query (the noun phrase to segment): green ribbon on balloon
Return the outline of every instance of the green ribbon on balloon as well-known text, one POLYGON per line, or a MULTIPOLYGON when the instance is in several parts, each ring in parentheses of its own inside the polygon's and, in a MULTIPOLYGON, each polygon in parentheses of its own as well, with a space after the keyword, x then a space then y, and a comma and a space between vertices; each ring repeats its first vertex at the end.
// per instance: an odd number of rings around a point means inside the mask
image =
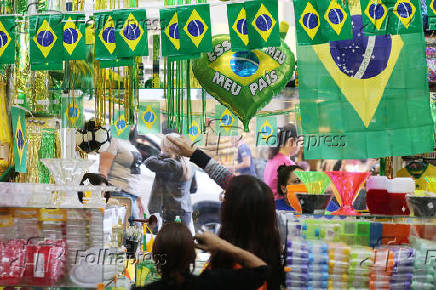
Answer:
POLYGON ((323 172, 311 171, 294 171, 295 175, 303 182, 307 189, 307 192, 311 194, 323 194, 327 187, 331 182, 330 177, 329 179, 328 175, 323 172))
POLYGON ((294 55, 282 39, 280 47, 272 47, 259 50, 243 51, 233 52, 231 49, 230 39, 229 35, 218 35, 213 37, 213 48, 212 52, 202 54, 201 58, 194 60, 192 68, 195 76, 203 88, 211 95, 235 114, 243 122, 245 131, 249 132, 249 124, 250 120, 259 110, 270 102, 273 96, 279 94, 289 81, 295 68, 295 59, 294 55))

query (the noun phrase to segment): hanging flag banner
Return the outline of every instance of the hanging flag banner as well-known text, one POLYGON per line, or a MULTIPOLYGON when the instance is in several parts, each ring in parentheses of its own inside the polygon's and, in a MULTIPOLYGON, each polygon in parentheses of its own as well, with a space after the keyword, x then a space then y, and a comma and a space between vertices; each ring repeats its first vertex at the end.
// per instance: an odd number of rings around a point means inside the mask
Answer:
POLYGON ((85 14, 64 14, 63 23, 63 35, 64 57, 65 60, 82 60, 86 59, 87 55, 85 34, 85 14))
POLYGON ((215 108, 215 117, 216 131, 216 135, 227 136, 237 136, 238 134, 238 119, 226 106, 222 105, 216 105, 215 108))
POLYGON ((249 50, 248 44, 249 42, 248 31, 247 26, 246 11, 243 3, 234 3, 227 5, 227 14, 230 38, 232 51, 249 50))
POLYGON ((61 101, 62 123, 62 128, 82 128, 84 125, 84 118, 83 111, 84 113, 83 104, 83 96, 71 98, 73 97, 63 96, 61 101))
POLYGON ((62 23, 63 15, 55 14, 42 14, 31 16, 29 18, 30 48, 30 60, 33 70, 35 69, 34 64, 40 68, 46 70, 50 70, 52 67, 58 69, 64 58, 64 52, 62 43, 63 27, 62 23))
POLYGON ((321 23, 321 14, 318 7, 317 1, 313 0, 294 0, 294 8, 296 27, 296 32, 297 40, 299 45, 311 45, 315 44, 324 43, 325 41, 320 29, 321 23))
POLYGON ((361 7, 364 26, 364 31, 366 35, 403 34, 421 32, 422 30, 421 4, 419 0, 360 0, 361 7))
POLYGON ((115 26, 114 21, 112 16, 112 12, 100 12, 94 14, 95 24, 95 60, 113 60, 117 59, 116 43, 115 34, 115 26))
POLYGON ((111 127, 112 136, 113 138, 122 139, 128 140, 130 131, 126 121, 124 111, 119 112, 121 111, 116 110, 114 114, 115 118, 115 120, 111 127))
POLYGON ((27 172, 26 164, 27 156, 27 145, 25 119, 25 111, 17 107, 13 106, 11 109, 11 116, 13 128, 14 136, 14 163, 15 171, 18 172, 23 173, 27 172))
POLYGON ((336 0, 329 0, 325 1, 319 1, 318 6, 320 10, 322 19, 321 23, 322 35, 326 42, 341 40, 352 39, 353 37, 351 18, 348 1, 336 0))
POLYGON ((176 56, 181 54, 180 47, 179 21, 178 13, 176 7, 171 9, 161 9, 160 12, 161 36, 162 56, 176 56))
POLYGON ((428 21, 428 29, 431 30, 436 30, 436 0, 426 0, 428 21))
POLYGON ((298 46, 299 64, 299 90, 302 128, 305 138, 305 159, 357 159, 412 155, 433 151, 433 122, 430 110, 428 86, 426 76, 425 44, 423 34, 365 36, 362 32, 365 23, 362 19, 361 8, 353 8, 351 12, 353 24, 353 39, 312 46, 298 46))
POLYGON ((277 146, 277 117, 275 116, 272 116, 268 117, 256 117, 256 146, 277 146))
POLYGON ((261 0, 259 1, 249 1, 244 3, 247 17, 247 27, 249 42, 249 46, 251 49, 268 47, 279 47, 281 44, 278 17, 278 0, 261 0))
POLYGON ((121 9, 113 12, 113 16, 114 20, 117 25, 115 33, 116 44, 119 57, 148 56, 147 18, 145 9, 121 9))
POLYGON ((138 130, 140 134, 157 134, 161 133, 160 109, 160 102, 151 102, 149 103, 140 103, 140 110, 139 115, 140 119, 138 123, 139 123, 138 130))
POLYGON ((15 61, 15 16, 9 16, 1 15, 0 18, 0 64, 13 64, 15 61))
POLYGON ((204 136, 201 132, 201 117, 197 116, 192 116, 190 121, 189 124, 187 118, 185 118, 185 120, 184 125, 187 126, 187 131, 185 126, 183 133, 185 136, 189 137, 192 142, 197 146, 203 145, 204 143, 204 136))
POLYGON ((212 49, 212 40, 210 10, 209 4, 200 4, 196 5, 183 6, 178 9, 178 17, 180 25, 178 30, 180 38, 180 48, 183 53, 191 55, 206 52, 210 52, 212 49))

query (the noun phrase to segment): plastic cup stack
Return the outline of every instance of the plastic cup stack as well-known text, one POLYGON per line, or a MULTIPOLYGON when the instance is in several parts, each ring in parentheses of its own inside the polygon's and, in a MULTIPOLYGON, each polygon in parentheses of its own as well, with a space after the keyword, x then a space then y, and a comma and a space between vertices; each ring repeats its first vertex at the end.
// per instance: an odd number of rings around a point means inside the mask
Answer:
POLYGON ((373 252, 372 248, 360 246, 356 246, 351 248, 350 259, 350 266, 348 272, 348 288, 364 289, 368 289, 369 285, 371 268, 373 264, 373 252))
POLYGON ((103 248, 104 244, 104 240, 103 225, 104 214, 101 210, 97 209, 91 209, 90 212, 90 217, 89 238, 91 247, 103 248))
POLYGON ((88 249, 88 218, 87 211, 83 209, 71 209, 67 211, 66 230, 67 256, 67 268, 70 269, 75 263, 80 264, 81 257, 81 253, 88 249))
POLYGON ((328 246, 326 243, 318 241, 292 240, 288 240, 287 245, 287 258, 286 263, 290 270, 286 275, 286 286, 290 289, 327 289, 329 276, 328 269, 329 256, 328 255, 328 246))
POLYGON ((344 243, 329 243, 329 259, 330 257, 329 266, 329 287, 332 289, 348 289, 348 271, 350 267, 350 254, 351 250, 349 246, 344 243))
POLYGON ((436 248, 436 242, 434 242, 418 238, 413 238, 415 239, 410 242, 414 245, 416 252, 412 283, 412 289, 426 290, 435 289, 436 287, 436 263, 435 254, 432 255, 431 250, 436 248))
POLYGON ((391 279, 391 290, 398 289, 411 289, 412 280, 414 268, 415 256, 415 249, 408 246, 392 246, 390 250, 394 252, 394 265, 392 274, 391 279))
POLYGON ((394 252, 390 251, 389 247, 379 247, 374 250, 374 261, 370 276, 370 290, 385 289, 390 289, 390 284, 394 263, 394 252))

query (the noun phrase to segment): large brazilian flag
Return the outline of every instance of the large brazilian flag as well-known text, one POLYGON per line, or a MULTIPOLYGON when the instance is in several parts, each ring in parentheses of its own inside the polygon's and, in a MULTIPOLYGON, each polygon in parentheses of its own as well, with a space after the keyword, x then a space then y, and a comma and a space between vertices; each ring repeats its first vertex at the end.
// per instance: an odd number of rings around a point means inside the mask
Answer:
POLYGON ((411 155, 433 151, 433 122, 430 109, 428 86, 426 76, 425 44, 423 34, 419 33, 400 35, 388 35, 366 36, 363 32, 363 24, 360 7, 353 7, 351 12, 353 24, 353 39, 337 41, 318 45, 297 47, 299 59, 299 91, 303 134, 305 135, 305 159, 359 159, 392 156, 411 155))

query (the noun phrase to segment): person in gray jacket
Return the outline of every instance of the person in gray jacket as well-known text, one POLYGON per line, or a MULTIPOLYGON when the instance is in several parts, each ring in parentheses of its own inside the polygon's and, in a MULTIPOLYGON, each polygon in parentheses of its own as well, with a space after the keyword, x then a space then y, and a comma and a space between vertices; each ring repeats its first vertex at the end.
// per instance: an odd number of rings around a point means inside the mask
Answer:
POLYGON ((164 223, 174 222, 177 216, 180 217, 181 221, 189 228, 193 231, 192 218, 192 206, 190 194, 196 192, 195 171, 188 159, 177 154, 173 144, 169 141, 168 136, 178 137, 180 135, 174 133, 165 136, 162 141, 161 149, 162 153, 158 156, 151 156, 145 162, 146 167, 155 173, 155 178, 153 183, 151 196, 148 205, 148 210, 150 214, 159 213, 164 223))

